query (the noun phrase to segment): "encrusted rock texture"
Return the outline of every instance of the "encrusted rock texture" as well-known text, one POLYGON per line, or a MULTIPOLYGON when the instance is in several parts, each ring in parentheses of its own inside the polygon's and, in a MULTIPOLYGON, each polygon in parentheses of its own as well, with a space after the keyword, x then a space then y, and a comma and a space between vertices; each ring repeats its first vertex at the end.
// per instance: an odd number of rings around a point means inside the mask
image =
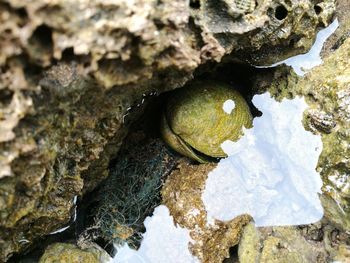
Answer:
POLYGON ((323 149, 319 159, 318 169, 322 177, 323 184, 321 200, 325 209, 326 217, 343 230, 350 232, 350 187, 349 182, 350 160, 350 80, 350 38, 343 43, 338 50, 324 60, 324 65, 317 67, 308 75, 302 80, 297 83, 297 90, 299 87, 301 92, 307 96, 307 101, 310 107, 306 113, 306 122, 309 123, 309 128, 319 131, 322 135, 323 149))
POLYGON ((141 112, 149 97, 184 85, 196 72, 208 70, 210 66, 223 60, 237 60, 255 64, 269 64, 290 55, 306 51, 312 43, 317 30, 327 25, 335 8, 334 0, 296 0, 222 1, 206 0, 198 1, 114 0, 75 1, 53 0, 22 1, 14 0, 0 0, 0 261, 5 261, 14 253, 18 253, 31 246, 35 239, 58 229, 70 221, 73 213, 75 196, 80 196, 96 187, 108 174, 109 159, 117 153, 129 125, 141 112))
POLYGON ((295 227, 296 226, 284 227, 271 227, 255 228, 254 224, 250 224, 245 227, 238 248, 238 254, 239 262, 246 263, 254 262, 271 263, 269 262, 284 263, 293 262, 297 263, 318 262, 316 263, 331 262, 347 262, 350 254, 349 246, 349 236, 324 222, 318 222, 317 224, 295 227))
MULTIPOLYGON (((350 138, 350 45, 350 38, 345 38, 340 46, 334 46, 333 52, 325 51, 329 55, 324 58, 323 64, 313 69, 302 78, 298 78, 286 68, 276 70, 275 75, 276 81, 270 85, 270 83, 267 84, 269 90, 277 99, 293 97, 299 95, 304 96, 309 107, 304 113, 304 127, 314 133, 321 135, 323 146, 316 170, 320 173, 323 182, 322 193, 320 197, 325 213, 325 217, 340 229, 346 232, 350 232, 350 192, 349 181, 350 159, 350 150, 349 146, 350 138)), ((343 39, 345 27, 349 29, 350 21, 338 30, 343 33, 339 39, 343 39)), ((265 82, 260 79, 260 83, 265 82)))
POLYGON ((350 152, 349 146, 350 138, 350 70, 350 21, 347 14, 350 10, 349 1, 339 0, 337 4, 336 16, 339 22, 339 27, 325 44, 322 52, 323 64, 313 69, 303 77, 299 78, 286 67, 258 75, 253 86, 260 92, 267 89, 278 99, 289 98, 299 95, 304 96, 309 107, 304 114, 304 124, 305 128, 322 136, 323 148, 318 163, 317 170, 320 174, 323 182, 322 193, 320 197, 324 210, 326 219, 343 232, 350 233, 350 190, 349 186, 350 152), (259 89, 265 86, 261 91, 259 89))
POLYGON ((175 223, 190 230, 190 235, 193 241, 189 245, 192 254, 198 258, 202 263, 221 263, 225 259, 230 257, 229 249, 237 245, 240 239, 244 226, 248 224, 252 219, 249 215, 241 215, 229 221, 225 222, 217 220, 214 222, 208 222, 206 209, 202 200, 202 193, 205 187, 205 183, 209 172, 215 168, 217 164, 212 164, 190 165, 187 160, 182 160, 179 164, 176 170, 173 171, 165 183, 162 189, 162 201, 169 209, 170 213, 173 217, 175 223))
POLYGON ((40 259, 39 263, 44 263, 65 262, 88 263, 93 263, 106 262, 110 260, 110 258, 106 252, 100 249, 95 248, 91 248, 84 250, 80 249, 76 246, 72 244, 66 243, 54 243, 48 247, 43 255, 40 259))

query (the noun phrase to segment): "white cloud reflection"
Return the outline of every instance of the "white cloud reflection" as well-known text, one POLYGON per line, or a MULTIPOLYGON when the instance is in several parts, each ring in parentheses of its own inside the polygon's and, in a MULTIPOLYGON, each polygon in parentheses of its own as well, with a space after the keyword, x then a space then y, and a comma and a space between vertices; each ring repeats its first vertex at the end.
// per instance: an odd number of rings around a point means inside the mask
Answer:
POLYGON ((231 99, 226 100, 223 104, 223 109, 225 113, 230 114, 231 114, 231 113, 235 108, 235 102, 231 99))
POLYGON ((248 213, 253 217, 257 226, 289 225, 308 224, 319 220, 323 215, 323 210, 318 195, 322 185, 321 177, 315 170, 322 147, 321 138, 305 130, 302 125, 303 112, 307 106, 303 98, 278 102, 271 98, 269 94, 254 96, 253 102, 263 113, 262 117, 254 119, 254 128, 245 131, 245 135, 237 142, 226 141, 222 145, 223 150, 230 156, 220 161, 218 165, 208 176, 205 190, 202 196, 208 215, 208 221, 211 222, 215 219, 224 220, 230 220, 243 213, 248 213))
POLYGON ((189 242, 193 240, 189 237, 189 230, 174 225, 173 218, 169 213, 168 207, 161 205, 155 208, 153 215, 151 217, 147 217, 144 223, 146 231, 143 235, 143 239, 140 247, 137 251, 133 249, 129 248, 127 244, 121 247, 117 247, 117 253, 111 263, 176 263, 180 262, 193 263, 199 263, 198 259, 191 254, 188 247, 189 242))

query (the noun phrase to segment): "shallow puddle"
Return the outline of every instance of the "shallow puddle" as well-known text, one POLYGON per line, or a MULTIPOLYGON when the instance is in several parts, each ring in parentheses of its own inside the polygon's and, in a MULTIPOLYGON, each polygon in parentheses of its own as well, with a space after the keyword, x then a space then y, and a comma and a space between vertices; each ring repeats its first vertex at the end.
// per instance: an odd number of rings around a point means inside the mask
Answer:
MULTIPOLYGON (((302 124, 303 113, 307 106, 303 98, 298 98, 277 102, 267 93, 254 96, 253 101, 254 105, 262 112, 262 116, 254 119, 253 128, 246 130, 244 136, 237 142, 225 141, 221 146, 229 157, 222 159, 214 170, 209 173, 204 191, 202 195, 202 200, 206 208, 209 223, 217 219, 223 221, 228 221, 241 214, 247 213, 253 216, 256 226, 274 226, 307 224, 315 222, 322 218, 323 210, 318 195, 321 190, 322 182, 320 176, 315 170, 322 147, 321 137, 305 130, 302 124)), ((199 262, 188 250, 188 244, 191 240, 188 230, 174 225, 172 217, 165 205, 155 208, 154 215, 145 220, 146 231, 140 248, 137 252, 126 245, 118 250, 113 262, 173 262, 177 262, 178 257, 182 258, 184 262, 199 262)), ((223 111, 227 110, 227 106, 223 105, 223 111)))
MULTIPOLYGON (((252 216, 256 226, 274 226, 310 224, 319 221, 323 216, 323 210, 319 197, 322 185, 322 180, 316 169, 322 146, 321 138, 304 129, 302 123, 303 113, 307 106, 304 98, 298 97, 292 100, 283 99, 280 103, 270 97, 269 92, 261 95, 254 96, 253 103, 264 115, 253 120, 253 128, 246 130, 244 136, 237 142, 225 141, 221 146, 228 157, 220 161, 215 169, 209 173, 203 193, 202 198, 207 214, 207 222, 211 225, 215 220, 228 221, 242 214, 248 214, 252 216)), ((190 237, 189 230, 174 225, 173 219, 166 206, 160 205, 154 211, 153 215, 145 220, 146 231, 143 235, 143 239, 139 250, 130 249, 127 244, 116 248, 117 252, 113 262, 128 263, 179 262, 179 258, 184 262, 200 262, 197 258, 192 256, 188 248, 188 244, 193 241, 190 237)), ((302 76, 315 66, 322 64, 320 54, 324 43, 335 31, 340 26, 336 18, 328 27, 320 31, 312 48, 305 54, 298 55, 269 66, 260 66, 256 68, 267 68, 285 64, 291 66, 297 75, 302 76)), ((223 111, 229 114, 236 109, 232 100, 227 100, 222 107, 223 111)))
POLYGON ((258 68, 270 68, 275 67, 282 64, 285 64, 292 67, 294 71, 297 75, 302 76, 306 74, 309 70, 323 63, 321 56, 321 52, 324 44, 329 37, 334 33, 339 26, 338 19, 335 19, 329 26, 319 31, 316 38, 315 42, 311 48, 307 53, 291 57, 283 61, 278 62, 269 66, 255 66, 258 68))
POLYGON ((208 214, 208 223, 216 219, 224 221, 230 220, 241 214, 250 214, 254 219, 257 226, 289 225, 308 224, 320 220, 324 213, 318 195, 322 185, 321 177, 315 170, 322 147, 321 137, 305 130, 302 124, 303 111, 308 107, 303 98, 298 98, 276 102, 268 93, 253 97, 253 104, 264 114, 260 117, 254 119, 253 128, 245 131, 245 135, 237 142, 226 141, 222 144, 222 148, 229 157, 220 161, 216 169, 209 173, 202 199, 208 214))
POLYGON ((143 235, 143 239, 140 247, 137 251, 130 248, 126 244, 122 247, 117 248, 118 252, 112 262, 117 263, 161 263, 165 262, 172 263, 184 262, 193 263, 200 262, 193 256, 192 256, 188 248, 188 244, 191 240, 188 230, 174 225, 173 219, 169 212, 168 207, 161 205, 155 209, 152 217, 148 217, 145 221, 146 232, 143 235))

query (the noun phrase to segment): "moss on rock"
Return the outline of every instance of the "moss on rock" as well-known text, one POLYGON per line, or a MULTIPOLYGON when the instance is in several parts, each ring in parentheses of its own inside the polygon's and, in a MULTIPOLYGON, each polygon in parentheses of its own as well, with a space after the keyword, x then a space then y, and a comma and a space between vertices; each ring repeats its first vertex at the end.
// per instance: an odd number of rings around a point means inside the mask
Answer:
POLYGON ((216 165, 214 164, 190 165, 186 160, 181 161, 176 170, 171 173, 162 189, 162 201, 169 209, 170 213, 173 217, 176 224, 186 228, 190 231, 190 235, 194 242, 190 244, 190 251, 204 263, 217 263, 222 262, 225 258, 229 258, 229 252, 230 248, 238 244, 244 226, 251 221, 251 217, 247 215, 241 215, 227 222, 216 220, 211 225, 207 220, 207 213, 201 198, 205 185, 208 174, 216 165))
POLYGON ((305 123, 311 129, 322 134, 323 147, 318 166, 323 182, 323 186, 322 190, 324 195, 321 199, 325 208, 326 217, 345 230, 350 231, 350 193, 349 180, 350 160, 350 150, 349 148, 350 140, 350 47, 350 38, 344 42, 344 43, 338 50, 324 60, 324 64, 316 68, 303 79, 295 85, 299 93, 304 94, 310 107, 306 113, 305 123), (330 197, 336 202, 326 201, 330 197))
POLYGON ((51 245, 46 249, 44 254, 40 259, 39 263, 74 263, 97 263, 102 262, 109 259, 109 256, 103 251, 95 248, 91 248, 83 250, 77 247, 76 245, 67 243, 56 243, 51 245))
POLYGON ((262 227, 256 228, 254 224, 250 224, 245 227, 239 244, 238 255, 240 262, 274 262, 278 263, 289 262, 332 262, 338 259, 342 259, 347 255, 349 247, 349 235, 344 233, 340 234, 336 228, 331 226, 325 220, 315 224, 311 224, 297 227, 293 226, 281 227, 262 227))
POLYGON ((275 13, 278 1, 268 1, 237 13, 237 7, 228 1, 201 1, 198 8, 188 5, 188 1, 158 1, 154 0, 120 1, 50 1, 42 0, 34 1, 0 0, 0 221, 0 258, 5 261, 13 254, 31 246, 36 238, 46 235, 67 223, 72 216, 73 198, 92 190, 108 175, 107 168, 111 157, 117 153, 131 123, 142 110, 145 97, 183 86, 203 64, 219 62, 230 55, 237 56, 244 49, 253 55, 248 60, 256 62, 267 62, 272 50, 278 50, 279 58, 291 53, 305 51, 310 45, 319 27, 327 24, 334 9, 334 0, 324 0, 323 13, 315 14, 314 1, 306 0, 282 1, 289 15, 280 21, 275 13), (293 39, 292 49, 290 43, 293 39))

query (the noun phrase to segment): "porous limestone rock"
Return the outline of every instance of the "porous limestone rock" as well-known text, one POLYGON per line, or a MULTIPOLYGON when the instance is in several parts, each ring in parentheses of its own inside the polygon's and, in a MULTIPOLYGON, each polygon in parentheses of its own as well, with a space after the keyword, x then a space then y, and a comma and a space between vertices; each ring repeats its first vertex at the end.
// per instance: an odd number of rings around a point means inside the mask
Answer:
POLYGON ((273 49, 279 52, 272 56, 277 59, 296 52, 303 52, 309 47, 319 27, 327 25, 334 8, 334 1, 294 0, 285 1, 269 0, 246 3, 242 1, 191 1, 121 0, 117 1, 103 0, 86 1, 44 0, 32 1, 0 0, 0 260, 4 261, 13 254, 31 246, 35 239, 58 229, 70 221, 73 211, 75 197, 91 190, 108 175, 107 169, 110 158, 116 154, 131 122, 137 117, 149 97, 184 85, 200 66, 221 61, 225 56, 255 63, 269 63, 273 49))
POLYGON ((344 43, 346 39, 350 37, 350 21, 348 17, 348 15, 350 11, 350 6, 348 1, 346 0, 340 0, 336 1, 336 11, 334 15, 338 20, 339 22, 339 28, 334 33, 327 41, 323 47, 323 51, 322 53, 323 57, 326 57, 332 53, 336 50, 344 43))
POLYGON ((293 226, 287 227, 268 227, 256 228, 252 223, 247 225, 244 229, 238 248, 238 254, 239 262, 245 263, 246 262, 252 263, 256 262, 274 262, 278 263, 289 262, 331 262, 345 258, 349 250, 349 235, 345 234, 339 235, 336 228, 329 226, 326 221, 298 227, 293 226))
POLYGON ((235 59, 239 58, 252 64, 271 64, 275 62, 299 53, 304 53, 310 48, 314 40, 315 32, 314 28, 327 25, 329 20, 332 17, 335 6, 335 1, 281 0, 260 0, 256 1, 246 0, 237 0, 233 1, 225 0, 218 1, 212 0, 201 0, 200 7, 195 16, 199 18, 196 22, 201 27, 202 31, 215 39, 226 50, 225 55, 229 54, 231 58, 235 59))
POLYGON ((296 84, 296 88, 301 93, 306 95, 307 101, 310 107, 306 113, 305 124, 312 130, 322 133, 323 149, 319 160, 318 169, 323 179, 323 193, 321 200, 325 209, 325 216, 343 230, 350 231, 350 180, 349 176, 350 164, 350 150, 349 146, 350 142, 350 38, 343 43, 338 50, 324 60, 324 64, 316 68, 303 79, 296 84))
POLYGON ((179 165, 169 176, 162 189, 162 201, 169 209, 170 213, 173 217, 176 224, 186 228, 190 231, 190 235, 193 241, 189 246, 192 253, 203 263, 221 263, 225 258, 229 258, 229 249, 238 244, 243 228, 247 224, 251 221, 250 215, 241 215, 227 222, 216 220, 213 222, 208 222, 207 217, 207 213, 201 198, 205 185, 208 174, 215 166, 215 164, 190 165, 187 161, 183 160, 179 165))
POLYGON ((83 250, 77 247, 76 245, 67 243, 56 243, 49 246, 45 251, 43 255, 40 259, 39 263, 53 263, 57 262, 66 263, 72 262, 77 263, 94 263, 105 262, 109 260, 110 258, 107 253, 99 249, 95 248, 91 248, 83 250))

